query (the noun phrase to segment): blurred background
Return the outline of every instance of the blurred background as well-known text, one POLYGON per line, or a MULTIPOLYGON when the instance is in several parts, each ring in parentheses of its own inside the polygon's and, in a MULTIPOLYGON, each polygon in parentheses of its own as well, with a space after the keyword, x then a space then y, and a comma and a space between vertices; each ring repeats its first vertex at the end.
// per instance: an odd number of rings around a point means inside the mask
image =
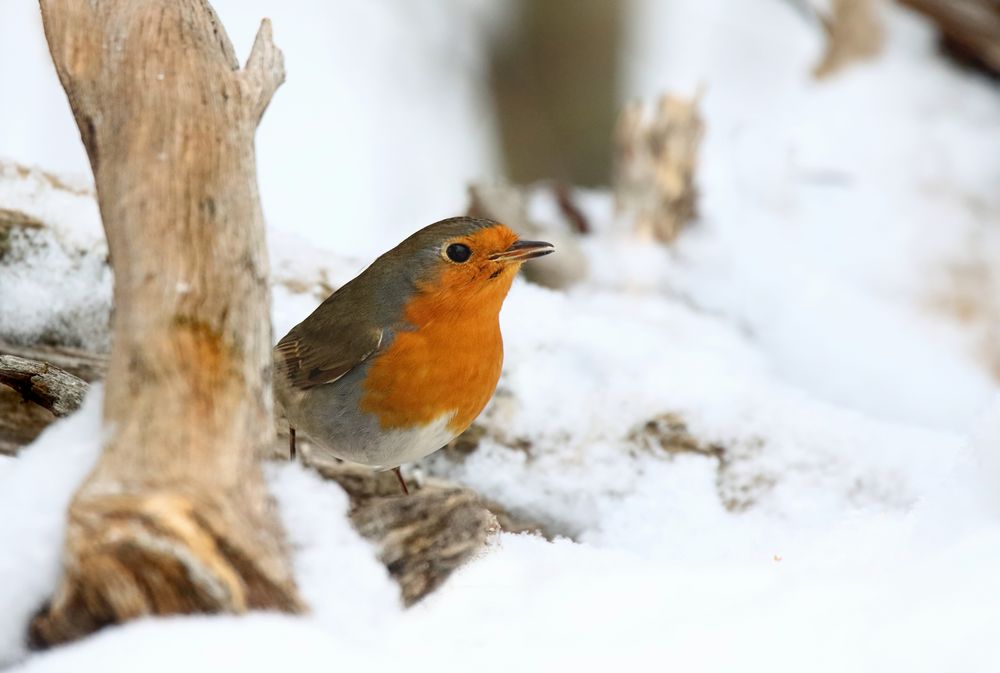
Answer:
MULTIPOLYGON (((519 183, 552 178, 585 187, 610 183, 613 123, 624 101, 653 98, 669 90, 687 96, 704 86, 709 137, 744 147, 770 171, 794 148, 784 137, 796 129, 786 126, 779 135, 769 127, 789 122, 786 94, 811 78, 824 56, 836 7, 882 3, 796 0, 546 0, 337 0, 218 0, 213 3, 240 55, 245 58, 260 16, 273 18, 276 37, 286 56, 288 80, 270 108, 258 136, 260 181, 266 213, 274 226, 310 234, 339 250, 368 254, 421 224, 465 210, 467 183, 502 176, 519 183), (771 145, 768 158, 756 148, 771 145)), ((89 174, 83 149, 46 52, 36 4, 30 0, 0 1, 0 75, 5 103, 0 109, 0 157, 58 172, 89 174)), ((873 27, 863 18, 847 32, 879 32, 884 16, 873 27)), ((863 57, 879 50, 878 34, 856 49, 863 57)))

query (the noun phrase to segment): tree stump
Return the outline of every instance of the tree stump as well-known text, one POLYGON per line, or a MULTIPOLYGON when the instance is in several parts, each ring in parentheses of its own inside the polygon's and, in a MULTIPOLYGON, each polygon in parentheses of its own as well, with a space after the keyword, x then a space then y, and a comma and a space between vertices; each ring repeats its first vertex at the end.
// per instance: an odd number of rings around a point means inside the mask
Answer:
POLYGON ((241 70, 218 18, 205 0, 95 1, 41 0, 46 38, 92 166, 114 274, 113 344, 107 372, 103 415, 110 434, 100 460, 71 503, 64 554, 64 575, 52 600, 33 621, 30 638, 38 646, 75 639, 105 625, 143 616, 200 612, 241 612, 254 609, 301 610, 279 525, 258 462, 273 438, 268 270, 263 221, 257 190, 253 141, 258 122, 284 75, 282 56, 272 42, 269 22, 263 21, 246 66, 241 70))

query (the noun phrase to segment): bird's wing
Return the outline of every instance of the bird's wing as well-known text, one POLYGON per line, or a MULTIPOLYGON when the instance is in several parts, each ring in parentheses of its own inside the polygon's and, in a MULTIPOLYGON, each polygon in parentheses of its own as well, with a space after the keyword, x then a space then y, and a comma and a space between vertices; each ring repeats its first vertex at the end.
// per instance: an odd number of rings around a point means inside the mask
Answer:
POLYGON ((381 344, 385 329, 375 326, 355 323, 325 324, 307 320, 296 327, 275 346, 275 368, 284 375, 291 386, 302 389, 307 389, 336 381, 376 352, 381 344))

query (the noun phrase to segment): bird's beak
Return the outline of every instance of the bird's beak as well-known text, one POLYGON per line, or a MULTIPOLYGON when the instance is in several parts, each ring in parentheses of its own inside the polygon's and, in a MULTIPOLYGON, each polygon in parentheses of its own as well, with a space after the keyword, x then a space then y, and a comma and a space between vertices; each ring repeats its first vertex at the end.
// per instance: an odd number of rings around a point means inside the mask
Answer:
POLYGON ((508 262, 522 262, 530 259, 540 257, 552 253, 555 249, 553 245, 547 242, 522 240, 519 240, 504 251, 491 255, 490 259, 495 261, 508 262))

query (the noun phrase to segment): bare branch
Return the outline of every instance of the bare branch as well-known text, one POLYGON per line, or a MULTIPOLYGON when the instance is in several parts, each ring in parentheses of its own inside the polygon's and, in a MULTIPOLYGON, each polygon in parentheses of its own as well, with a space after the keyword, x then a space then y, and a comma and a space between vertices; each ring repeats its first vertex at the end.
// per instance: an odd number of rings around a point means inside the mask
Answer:
POLYGON ((78 409, 88 388, 88 384, 74 375, 46 363, 29 360, 11 355, 0 355, 0 383, 14 389, 26 400, 46 408, 59 417, 65 416, 78 409))

